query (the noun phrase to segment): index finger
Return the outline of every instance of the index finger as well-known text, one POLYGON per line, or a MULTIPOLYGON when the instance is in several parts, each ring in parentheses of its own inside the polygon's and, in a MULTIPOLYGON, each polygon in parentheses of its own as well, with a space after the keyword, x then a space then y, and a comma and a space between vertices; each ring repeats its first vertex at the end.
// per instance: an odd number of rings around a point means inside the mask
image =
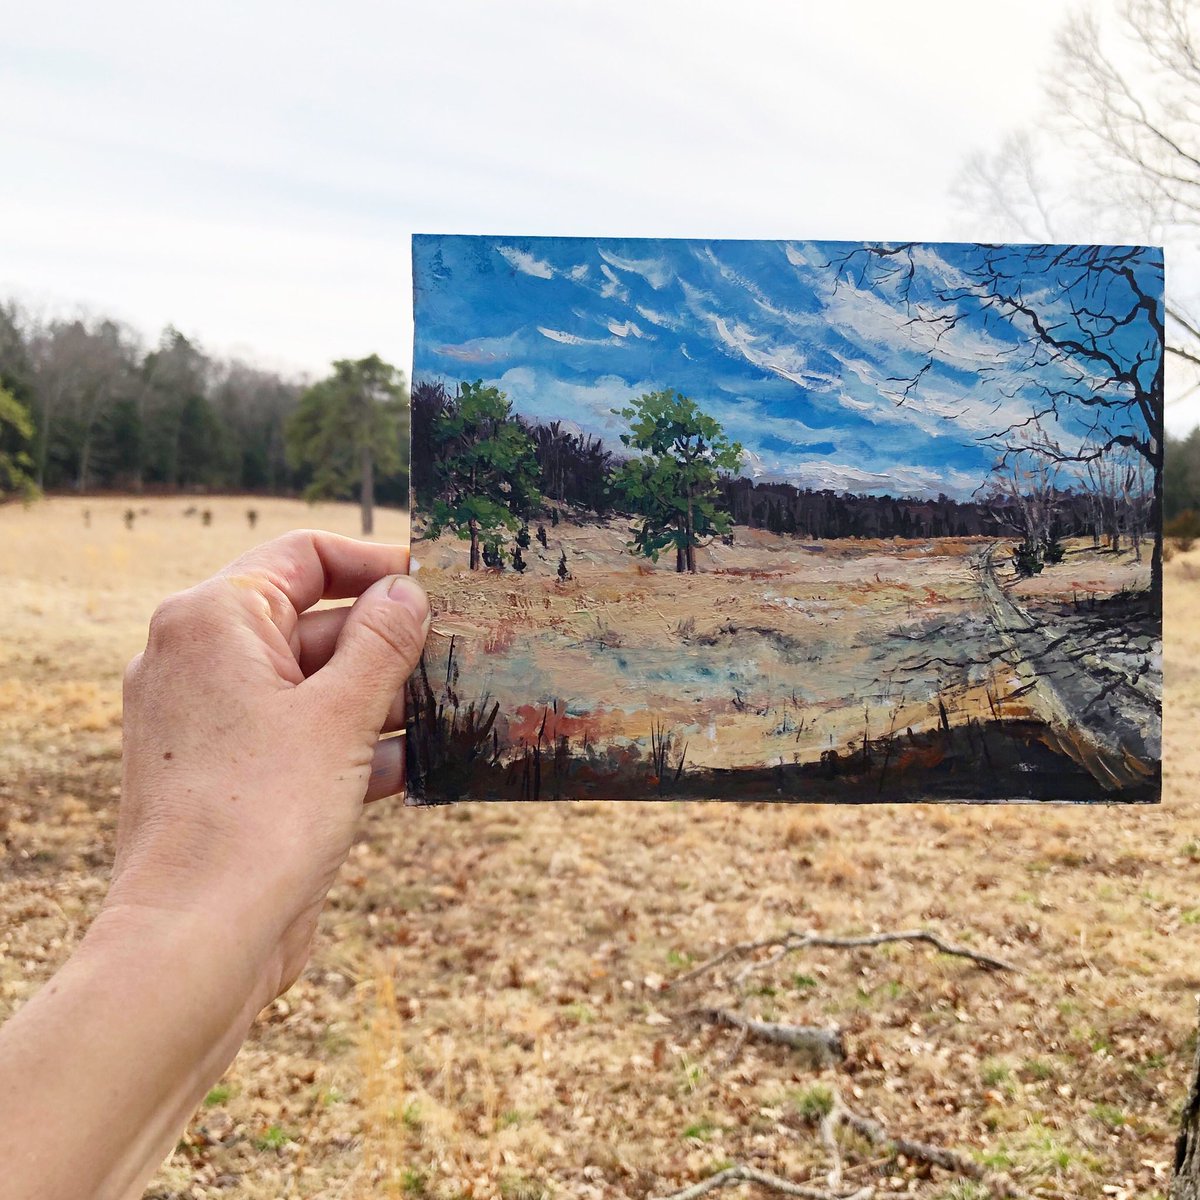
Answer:
MULTIPOLYGON (((271 601, 270 590, 281 593, 296 614, 304 612, 319 600, 356 597, 377 580, 387 575, 408 573, 409 547, 368 542, 317 530, 296 530, 261 545, 243 555, 221 572, 221 576, 233 582, 254 587, 271 601)), ((272 603, 272 614, 277 622, 288 614, 276 612, 272 603)))

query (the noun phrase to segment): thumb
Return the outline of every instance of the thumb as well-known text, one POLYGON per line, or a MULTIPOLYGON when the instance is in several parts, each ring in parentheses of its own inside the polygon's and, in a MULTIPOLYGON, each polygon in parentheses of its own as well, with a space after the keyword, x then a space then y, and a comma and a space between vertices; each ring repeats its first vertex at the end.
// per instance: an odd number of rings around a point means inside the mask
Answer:
POLYGON ((339 635, 332 657, 311 679, 332 693, 330 700, 362 727, 363 732, 377 735, 396 696, 420 660, 430 622, 429 601, 423 588, 413 579, 402 575, 385 577, 364 591, 352 606, 339 635))

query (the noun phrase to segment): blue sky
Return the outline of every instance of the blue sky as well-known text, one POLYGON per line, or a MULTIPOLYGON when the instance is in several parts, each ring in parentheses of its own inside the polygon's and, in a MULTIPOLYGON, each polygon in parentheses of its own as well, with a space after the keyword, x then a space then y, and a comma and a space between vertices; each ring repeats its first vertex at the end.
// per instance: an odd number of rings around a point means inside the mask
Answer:
MULTIPOLYGON (((501 386, 522 415, 567 421, 617 447, 623 422, 611 412, 643 392, 671 386, 693 398, 747 449, 743 473, 808 486, 878 494, 970 496, 984 481, 997 453, 984 439, 1027 416, 1040 399, 1040 387, 1074 382, 1057 366, 1027 367, 1024 336, 1003 321, 987 320, 972 298, 943 303, 936 294, 957 287, 979 251, 970 245, 920 245, 913 251, 914 277, 903 295, 899 278, 840 271, 835 264, 852 245, 774 241, 475 237, 430 235, 414 238, 415 324, 414 379, 481 380, 501 386), (957 311, 965 318, 938 340, 929 323, 909 319, 957 311), (905 395, 903 381, 929 364, 917 387, 905 395)), ((1061 282, 1030 270, 1026 286, 1046 313, 1062 306, 1061 282)), ((1083 440, 1084 427, 1066 422, 1053 432, 1066 445, 1083 440)))

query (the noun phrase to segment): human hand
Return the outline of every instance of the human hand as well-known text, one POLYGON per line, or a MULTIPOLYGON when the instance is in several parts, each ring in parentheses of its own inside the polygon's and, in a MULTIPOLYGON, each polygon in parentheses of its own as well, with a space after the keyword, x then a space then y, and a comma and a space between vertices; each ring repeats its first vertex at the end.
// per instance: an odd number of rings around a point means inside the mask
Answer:
POLYGON ((233 1059, 259 1010, 293 982, 303 967, 326 892, 349 849, 363 801, 392 794, 403 786, 403 738, 378 739, 403 721, 401 688, 419 659, 430 620, 420 585, 405 577, 407 550, 298 531, 253 550, 213 578, 165 602, 154 615, 146 650, 129 666, 125 687, 123 792, 112 883, 103 907, 79 947, 49 983, 0 1030, 0 1198, 134 1200, 207 1090, 233 1059), (308 612, 319 599, 357 597, 352 607, 308 612))
POLYGON ((206 582, 165 601, 153 616, 146 650, 131 663, 125 679, 123 787, 112 885, 102 915, 112 921, 131 914, 139 928, 187 914, 234 933, 240 961, 232 975, 248 979, 259 1008, 291 985, 303 967, 327 891, 349 850, 363 802, 392 794, 403 788, 404 740, 379 736, 403 724, 403 685, 419 660, 429 623, 428 602, 420 586, 406 576, 408 549, 360 542, 326 533, 300 531, 258 547, 206 582), (352 606, 308 612, 318 600, 358 597, 352 606))

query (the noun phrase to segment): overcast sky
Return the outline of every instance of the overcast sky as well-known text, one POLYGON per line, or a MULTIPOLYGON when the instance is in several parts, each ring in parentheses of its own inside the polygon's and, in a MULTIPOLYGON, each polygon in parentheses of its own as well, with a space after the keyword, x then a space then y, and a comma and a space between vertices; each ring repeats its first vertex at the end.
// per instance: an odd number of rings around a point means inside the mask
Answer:
MULTIPOLYGON (((989 5, 950 0, 846 0, 837 7, 789 0, 450 0, 320 3, 210 0, 196 5, 109 1, 8 6, 0 71, 0 292, 53 312, 79 304, 125 319, 149 338, 169 320, 216 353, 238 353, 268 366, 317 374, 334 358, 379 353, 408 368, 411 357, 409 238, 413 232, 941 240, 996 236, 962 217, 950 193, 964 158, 1036 116, 1057 26, 1071 9, 1066 0, 1016 0, 989 5)), ((1170 411, 1175 425, 1194 423, 1186 404, 1170 411)))

